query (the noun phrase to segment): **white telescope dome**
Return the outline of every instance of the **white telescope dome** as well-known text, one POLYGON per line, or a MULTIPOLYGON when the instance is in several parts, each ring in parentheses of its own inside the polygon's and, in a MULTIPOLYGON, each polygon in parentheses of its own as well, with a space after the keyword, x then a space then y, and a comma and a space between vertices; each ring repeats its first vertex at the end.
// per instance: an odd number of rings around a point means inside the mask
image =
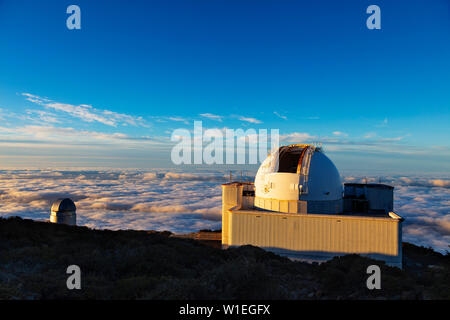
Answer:
POLYGON ((255 196, 263 199, 284 200, 315 201, 338 201, 342 200, 342 185, 339 173, 332 161, 318 148, 311 145, 303 144, 293 144, 295 145, 283 146, 269 155, 259 168, 255 178, 255 196))

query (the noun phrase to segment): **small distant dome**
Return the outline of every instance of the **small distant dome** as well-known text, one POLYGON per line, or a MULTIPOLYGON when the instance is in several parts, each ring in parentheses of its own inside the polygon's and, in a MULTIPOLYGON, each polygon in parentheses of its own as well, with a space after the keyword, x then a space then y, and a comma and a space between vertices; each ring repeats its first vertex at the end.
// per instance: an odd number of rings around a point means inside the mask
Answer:
POLYGON ((50 221, 53 223, 65 224, 72 225, 76 225, 76 207, 74 202, 69 198, 61 198, 56 201, 52 204, 51 211, 50 221))
POLYGON ((76 211, 76 207, 74 202, 69 198, 61 198, 54 202, 51 209, 53 211, 67 212, 68 211, 76 211))

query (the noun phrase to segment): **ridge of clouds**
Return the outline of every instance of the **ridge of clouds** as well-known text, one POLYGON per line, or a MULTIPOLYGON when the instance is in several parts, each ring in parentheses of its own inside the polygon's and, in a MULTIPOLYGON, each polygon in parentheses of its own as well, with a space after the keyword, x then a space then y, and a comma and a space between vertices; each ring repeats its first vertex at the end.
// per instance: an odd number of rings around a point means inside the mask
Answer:
MULTIPOLYGON (((49 218, 51 202, 61 197, 71 197, 77 204, 78 224, 94 228, 153 230, 168 230, 174 232, 190 232, 202 229, 221 229, 221 184, 227 182, 229 172, 223 171, 210 172, 206 171, 186 172, 179 170, 154 170, 150 171, 132 170, 48 170, 0 170, 0 216, 12 216, 16 215, 31 219, 45 220, 49 218)), ((389 176, 380 178, 370 177, 349 176, 344 178, 344 182, 379 182, 394 185, 394 211, 405 218, 403 225, 403 240, 419 245, 428 246, 442 252, 446 251, 450 242, 450 179, 446 177, 420 176, 389 176)))
POLYGON ((0 173, 0 216, 18 215, 27 218, 48 220, 51 203, 59 197, 70 197, 76 202, 79 225, 85 225, 93 228, 154 230, 169 230, 175 232, 187 232, 207 228, 220 229, 221 211, 221 183, 226 181, 225 175, 187 173, 168 171, 146 172, 125 170, 99 171, 5 170, 0 173))

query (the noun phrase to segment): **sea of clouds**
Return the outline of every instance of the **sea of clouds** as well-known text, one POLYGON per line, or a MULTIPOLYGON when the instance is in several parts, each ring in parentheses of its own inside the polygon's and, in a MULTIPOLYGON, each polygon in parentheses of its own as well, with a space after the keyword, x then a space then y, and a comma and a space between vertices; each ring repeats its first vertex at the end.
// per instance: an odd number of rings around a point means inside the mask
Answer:
MULTIPOLYGON (((230 174, 205 171, 187 173, 180 170, 161 170, 150 171, 128 170, 77 170, 73 171, 61 170, 0 170, 0 217, 17 216, 39 220, 45 220, 49 218, 51 203, 61 197, 70 197, 77 203, 77 224, 99 229, 109 229, 166 230, 178 233, 194 232, 203 229, 221 229, 221 184, 228 181, 230 174)), ((431 247, 441 252, 450 251, 450 179, 421 176, 395 176, 379 178, 348 176, 343 178, 344 182, 380 182, 393 185, 395 198, 394 211, 406 219, 403 226, 403 240, 419 245, 431 247)), ((251 176, 243 179, 253 180, 251 176)))

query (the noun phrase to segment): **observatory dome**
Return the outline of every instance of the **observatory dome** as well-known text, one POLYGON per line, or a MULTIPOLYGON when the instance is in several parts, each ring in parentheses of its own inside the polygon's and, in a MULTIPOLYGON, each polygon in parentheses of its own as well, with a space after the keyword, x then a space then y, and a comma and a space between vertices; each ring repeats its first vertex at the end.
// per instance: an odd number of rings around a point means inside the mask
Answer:
POLYGON ((51 209, 50 222, 55 223, 65 224, 72 225, 76 225, 76 207, 74 203, 71 199, 67 198, 59 199, 53 203, 51 209))
POLYGON ((333 210, 334 213, 341 211, 342 193, 342 185, 339 173, 332 161, 322 152, 321 148, 305 144, 293 144, 295 145, 283 146, 269 155, 261 165, 255 177, 255 198, 264 199, 298 201, 309 201, 314 206, 308 205, 308 211, 312 208, 328 211, 333 210))
POLYGON ((60 213, 67 212, 72 212, 76 211, 76 207, 73 201, 69 198, 65 198, 63 199, 59 199, 52 204, 51 211, 58 212, 62 212, 60 213))

